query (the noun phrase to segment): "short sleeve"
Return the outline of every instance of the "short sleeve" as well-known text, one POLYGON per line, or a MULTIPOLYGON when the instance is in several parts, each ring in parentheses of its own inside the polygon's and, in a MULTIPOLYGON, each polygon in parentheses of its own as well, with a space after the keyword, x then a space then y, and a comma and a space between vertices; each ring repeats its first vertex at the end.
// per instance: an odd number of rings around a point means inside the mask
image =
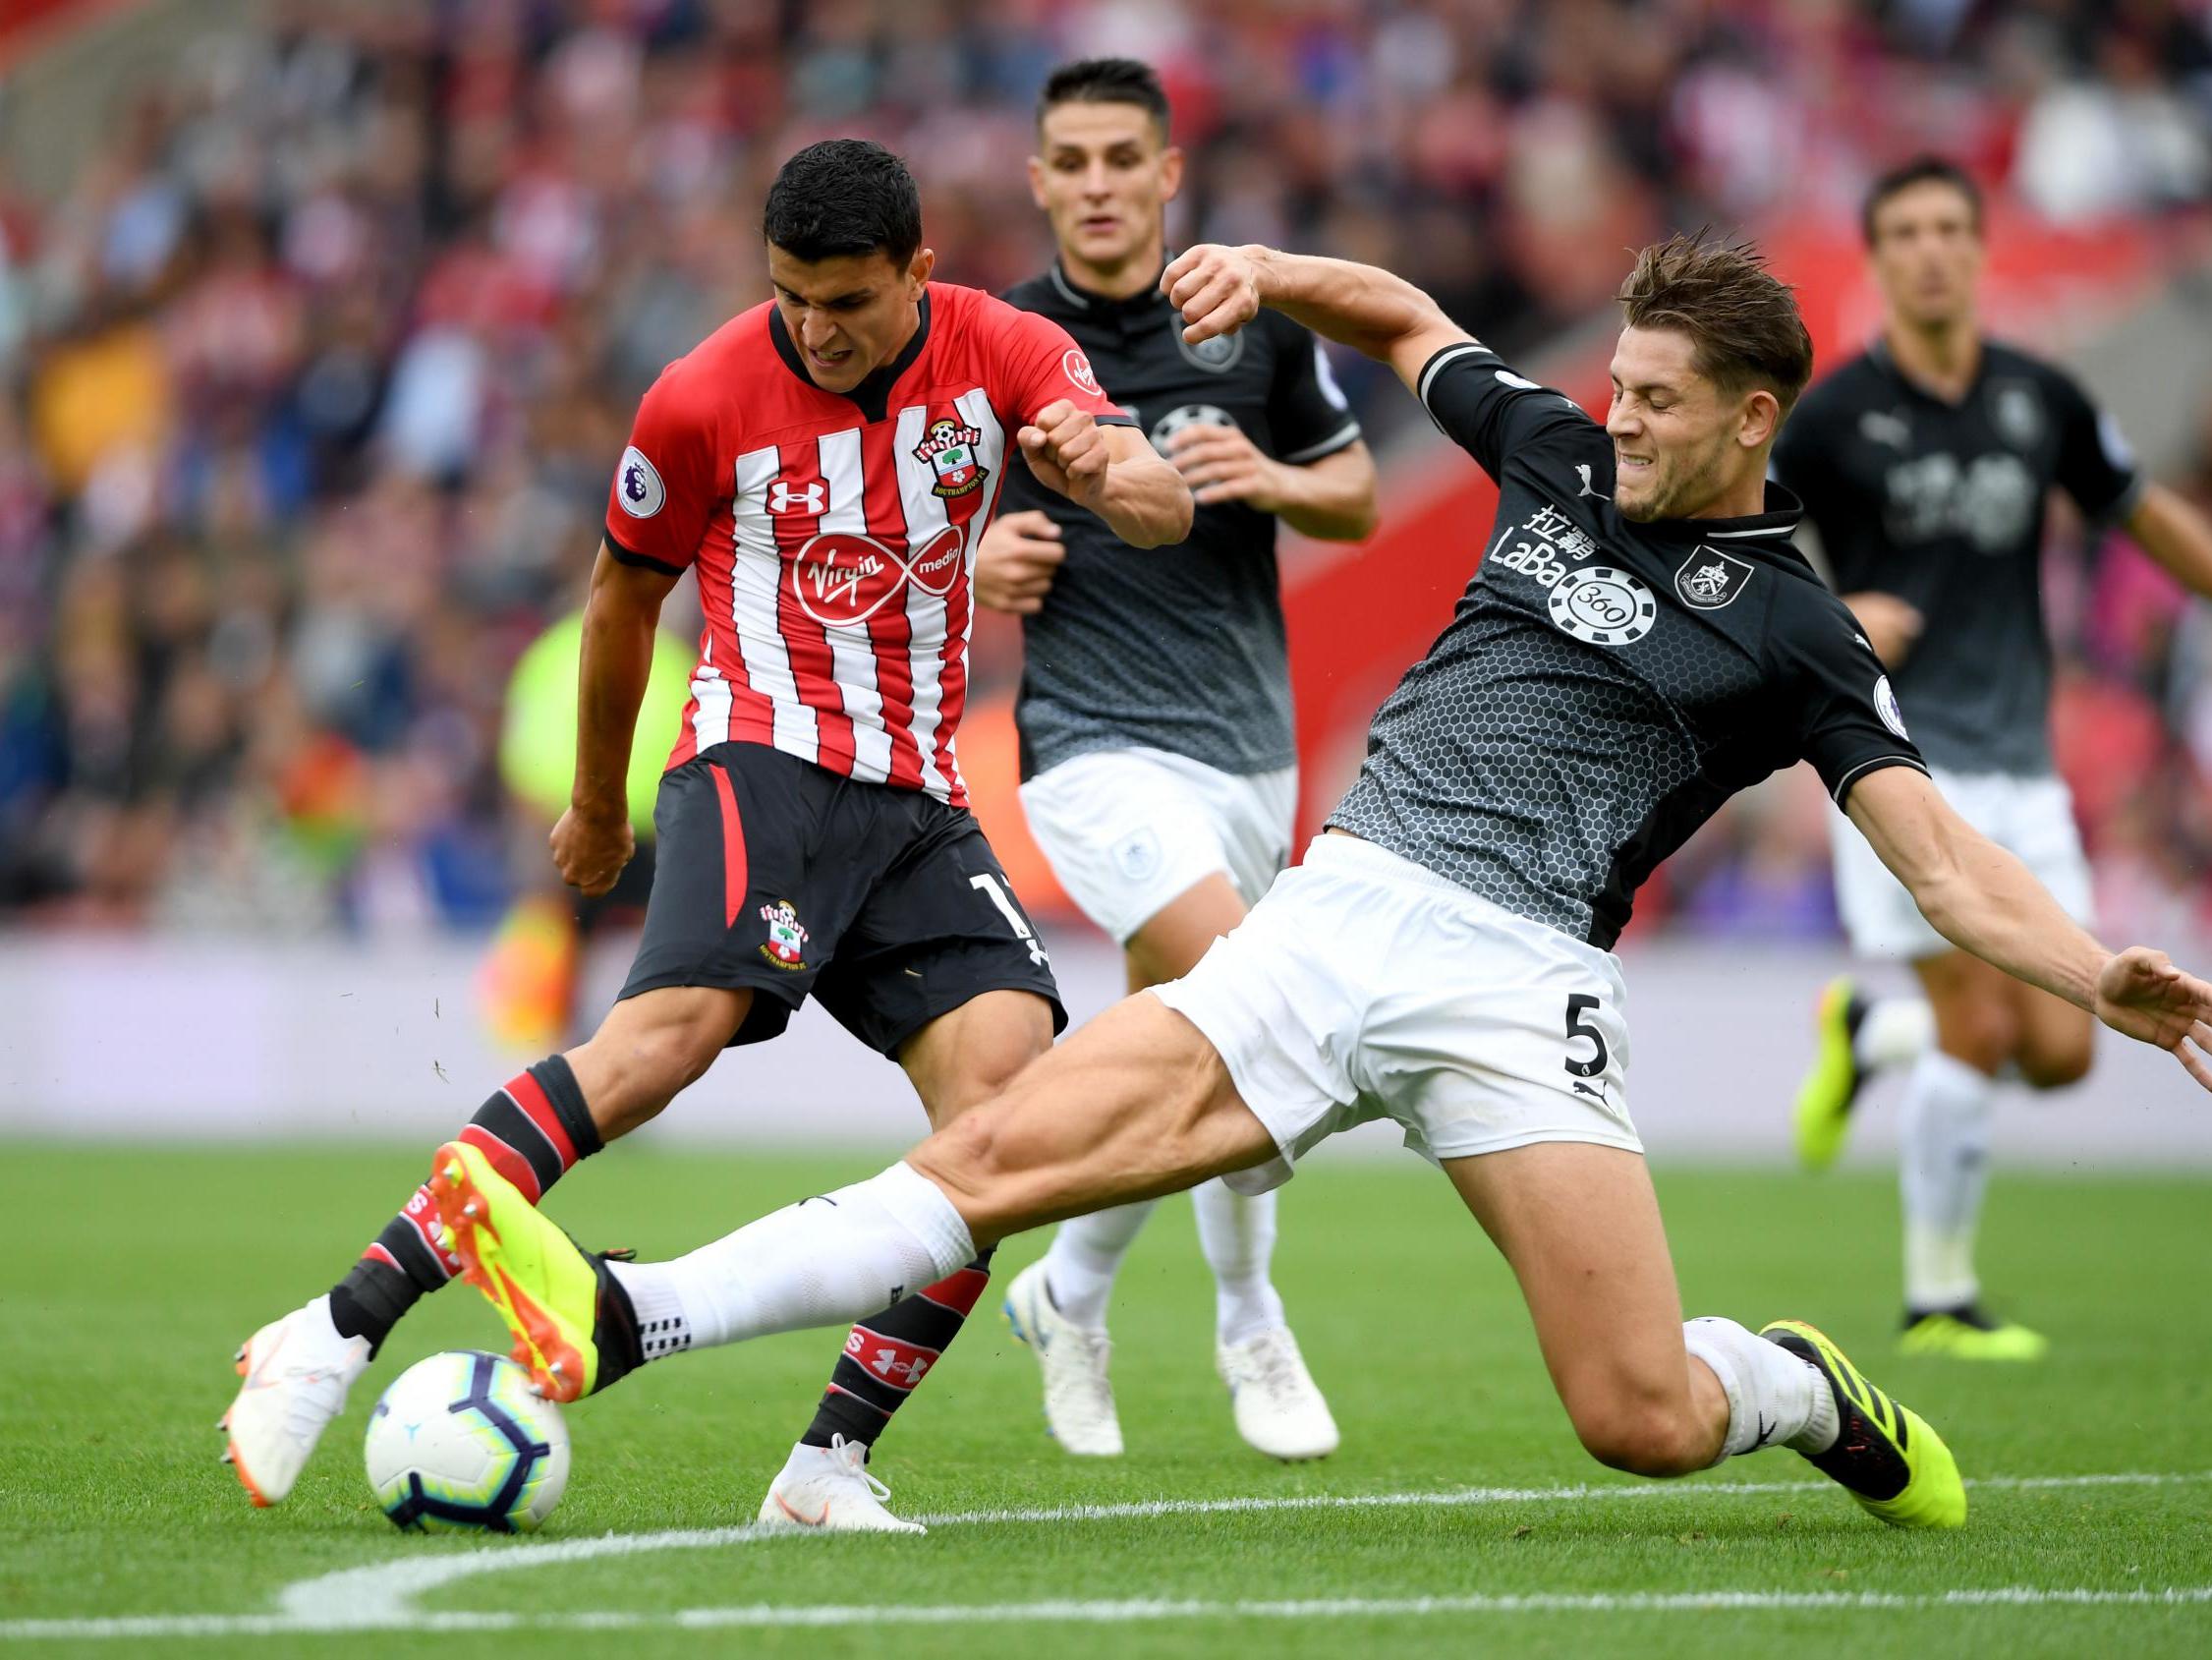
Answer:
POLYGON ((1815 768, 1833 799, 1842 807, 1852 783, 1869 773, 1900 764, 1926 772, 1885 669, 1846 608, 1825 591, 1804 585, 1778 603, 1772 641, 1783 671, 1795 696, 1796 752, 1815 768))
POLYGON ((1035 313, 1021 311, 987 296, 982 303, 997 316, 996 340, 993 358, 991 393, 994 406, 1027 425, 1048 405, 1064 398, 1095 417, 1101 425, 1135 426, 1134 420, 1111 401, 1100 384, 1085 353, 1059 323, 1035 313))
POLYGON ((1284 327, 1269 395, 1268 416, 1276 461, 1291 465, 1305 465, 1351 446, 1362 436, 1360 426, 1335 378, 1320 342, 1305 329, 1272 313, 1284 327))
POLYGON ((2050 387, 2058 422, 2060 439, 2055 478, 2083 513, 2094 521, 2124 517, 2139 497, 2142 483, 2136 459, 2113 417, 2098 408, 2071 377, 2053 370, 2050 374, 2050 387))
POLYGON ((1495 480, 1508 453, 1528 443, 1564 430, 1594 431, 1597 424, 1570 398, 1512 372, 1492 350, 1469 340, 1441 349, 1427 362, 1416 381, 1416 395, 1441 430, 1474 457, 1495 480))
POLYGON ((619 560, 678 573, 692 566, 722 490, 715 476, 715 442, 712 430, 688 389, 680 363, 664 372, 645 395, 611 485, 604 524, 606 540, 619 560))

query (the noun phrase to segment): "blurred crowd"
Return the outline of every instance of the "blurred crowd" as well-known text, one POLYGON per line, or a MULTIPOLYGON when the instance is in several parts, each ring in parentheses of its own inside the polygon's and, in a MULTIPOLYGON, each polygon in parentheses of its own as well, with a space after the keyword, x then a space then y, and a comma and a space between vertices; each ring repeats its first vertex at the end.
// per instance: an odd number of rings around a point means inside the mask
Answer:
MULTIPOLYGON (((210 37, 117 101, 66 193, 41 200, 0 175, 0 918, 17 923, 378 931, 485 923, 514 890, 520 830, 491 762, 506 672, 528 639, 576 601, 634 402, 661 365, 766 292, 755 215, 767 179, 791 148, 833 133, 879 137, 916 167, 943 276, 995 289, 1034 271, 1049 251, 1022 179, 1035 88, 1063 57, 1127 52, 1162 66, 1193 162, 1174 239, 1281 242, 1398 268, 1506 349, 1525 349, 1603 308, 1622 250, 1672 226, 1753 225, 1783 209, 1850 215, 1865 178, 1904 149, 1937 145, 2047 217, 2170 212, 2212 194, 2212 7, 2179 0, 299 0, 255 31, 210 37)), ((2068 716, 2113 786, 2094 802, 2115 880, 2198 907, 2212 832, 2206 630, 2125 548, 2062 585, 2068 716)), ((1815 933, 1827 917, 1817 793, 1779 792, 1697 848, 1657 906, 1701 927, 1815 933)), ((1393 387, 1347 375, 1375 433, 1387 438, 1412 406, 1393 387)), ((993 635, 979 680, 1012 672, 1005 634, 993 635)), ((2195 484, 2212 495, 2212 433, 2195 484)))

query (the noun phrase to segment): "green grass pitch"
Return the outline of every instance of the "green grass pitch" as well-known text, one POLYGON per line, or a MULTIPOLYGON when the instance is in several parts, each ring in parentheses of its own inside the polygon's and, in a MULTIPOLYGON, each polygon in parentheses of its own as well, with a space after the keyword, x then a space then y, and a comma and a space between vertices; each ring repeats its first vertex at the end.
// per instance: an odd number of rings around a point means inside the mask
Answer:
MULTIPOLYGON (((458 1288, 402 1327, 282 1510, 255 1514, 216 1457, 233 1348, 255 1326, 328 1284, 421 1173, 426 1149, 93 1150, 16 1144, 0 1149, 0 1205, 13 1245, 0 1288, 0 1651, 400 1655, 555 1642, 558 1651, 949 1655, 1253 1652, 1278 1657, 1385 1652, 1730 1654, 2212 1654, 2212 1601, 2158 1597, 2212 1586, 2212 1185, 2201 1179, 1999 1178, 1984 1255, 1994 1293, 2056 1339, 2048 1364, 1997 1370, 1894 1357, 1894 1201, 1885 1179, 1660 1170, 1660 1185, 1689 1311, 1812 1318, 1949 1436, 1974 1490, 1964 1534, 1904 1536, 1874 1523, 1792 1455, 1772 1452, 1665 1488, 1604 1471, 1582 1457, 1550 1391, 1508 1274, 1439 1176, 1410 1158, 1383 1165, 1320 1158, 1285 1190, 1277 1275, 1306 1352, 1345 1431, 1339 1455, 1304 1467, 1272 1464, 1237 1443, 1211 1363, 1211 1295, 1185 1200, 1166 1201, 1127 1265, 1114 1308, 1115 1374, 1130 1452, 1122 1460, 1071 1460, 1043 1435, 1034 1366, 997 1320, 995 1288, 952 1356, 902 1414, 877 1461, 900 1511, 948 1517, 927 1538, 729 1540, 546 1562, 544 1542, 745 1524, 824 1380, 838 1336, 820 1332, 667 1362, 568 1412, 575 1457, 566 1501, 537 1542, 400 1536, 369 1504, 358 1454, 368 1407, 400 1365, 441 1346, 500 1346, 487 1310, 458 1288), (371 1574, 351 1594, 407 1614, 410 1625, 357 1634, 181 1624, 181 1616, 270 1616, 288 1586, 338 1571, 514 1560, 402 1596, 371 1574), (1184 1510, 1059 1518, 961 1515, 1188 1501, 1184 1510), (1467 1493, 1588 1485, 1586 1497, 1467 1493), (1316 1500, 1308 1505, 1203 1509, 1226 1499, 1316 1500), (151 1627, 26 1627, 142 1616, 151 1627), (1956 1599, 2027 1589, 2029 1601, 1956 1599)), ((882 1161, 663 1151, 623 1146, 571 1178, 549 1207, 583 1237, 667 1255, 796 1196, 858 1178, 882 1161)), ((996 1286, 1043 1247, 1034 1235, 1000 1253, 996 1286)))

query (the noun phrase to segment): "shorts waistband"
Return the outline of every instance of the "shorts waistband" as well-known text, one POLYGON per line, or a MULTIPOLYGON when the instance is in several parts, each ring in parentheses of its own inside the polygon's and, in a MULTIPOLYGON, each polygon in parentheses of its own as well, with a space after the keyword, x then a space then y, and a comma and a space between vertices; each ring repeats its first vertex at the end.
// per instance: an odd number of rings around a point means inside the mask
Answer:
POLYGON ((1420 888, 1449 902, 1463 914, 1474 916, 1491 926, 1555 944, 1570 954, 1611 965, 1618 963, 1615 954, 1544 923, 1509 911, 1441 873, 1362 837, 1325 830, 1312 837, 1302 862, 1306 866, 1359 873, 1395 887, 1420 888))

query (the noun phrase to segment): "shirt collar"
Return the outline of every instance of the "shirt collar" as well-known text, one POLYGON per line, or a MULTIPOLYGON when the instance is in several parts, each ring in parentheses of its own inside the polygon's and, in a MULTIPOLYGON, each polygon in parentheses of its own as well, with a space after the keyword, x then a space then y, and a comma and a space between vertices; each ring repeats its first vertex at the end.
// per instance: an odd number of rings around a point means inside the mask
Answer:
POLYGON ((1060 260, 1056 257, 1047 274, 1056 294, 1067 304, 1084 315, 1105 317, 1122 316, 1150 312, 1166 303, 1166 297, 1158 287, 1158 271, 1151 283, 1130 296, 1117 298, 1098 294, 1082 287, 1069 276, 1060 260))
POLYGON ((927 287, 918 304, 918 322, 913 334, 894 360, 877 369, 849 390, 839 393, 821 387, 809 373, 797 343, 790 337, 779 309, 771 304, 768 324, 771 342, 779 358, 796 377, 825 396, 842 397, 858 406, 869 421, 885 420, 889 393, 897 380, 921 354, 929 338, 932 317, 931 293, 927 287))
POLYGON ((1764 508, 1759 514, 1726 518, 1669 519, 1638 525, 1626 520, 1633 528, 1665 541, 1684 543, 1721 542, 1736 546, 1752 546, 1803 560, 1789 539, 1805 513, 1800 499, 1784 485, 1769 479, 1765 485, 1764 508))

